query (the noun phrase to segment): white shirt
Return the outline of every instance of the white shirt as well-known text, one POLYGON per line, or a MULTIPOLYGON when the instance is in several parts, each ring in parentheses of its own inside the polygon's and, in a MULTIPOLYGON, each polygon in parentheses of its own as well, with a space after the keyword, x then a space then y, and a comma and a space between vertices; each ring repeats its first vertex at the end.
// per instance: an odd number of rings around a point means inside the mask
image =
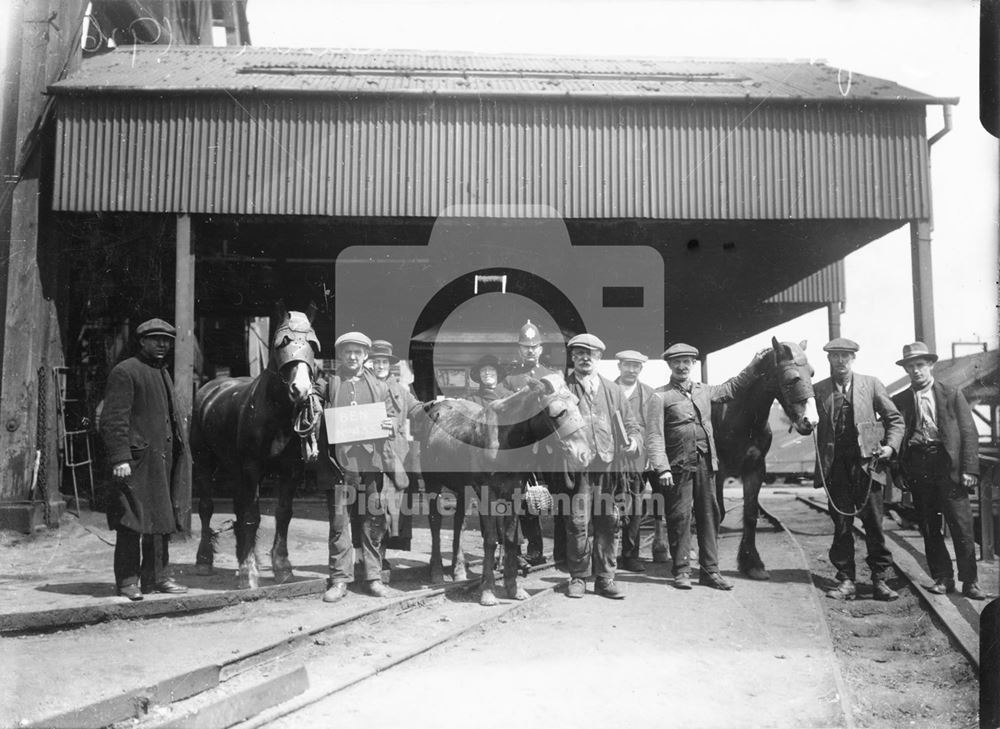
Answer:
POLYGON ((923 411, 921 407, 921 400, 926 401, 929 405, 929 409, 932 415, 935 428, 937 419, 936 412, 936 402, 933 393, 933 386, 934 382, 933 378, 926 387, 918 391, 913 391, 916 410, 919 419, 923 411))

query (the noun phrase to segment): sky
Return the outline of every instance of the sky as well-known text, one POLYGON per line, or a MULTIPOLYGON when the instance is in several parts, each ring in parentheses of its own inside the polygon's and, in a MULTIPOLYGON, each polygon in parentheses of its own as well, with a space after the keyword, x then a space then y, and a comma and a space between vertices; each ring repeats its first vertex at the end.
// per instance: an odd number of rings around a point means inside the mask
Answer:
MULTIPOLYGON (((997 347, 998 191, 998 143, 978 123, 978 3, 965 0, 905 1, 853 0, 655 0, 504 0, 373 0, 349 2, 328 0, 249 0, 247 8, 252 43, 256 46, 366 48, 638 56, 821 60, 839 68, 887 79, 938 97, 961 97, 954 111, 954 130, 934 145, 931 153, 934 218, 932 250, 936 330, 939 354, 948 358, 953 342, 986 342, 991 349, 997 347)), ((846 309, 842 317, 842 333, 862 345, 855 368, 890 382, 904 374, 894 363, 903 345, 914 338, 909 225, 848 256, 846 309)), ((820 377, 829 374, 821 347, 829 339, 825 308, 708 356, 709 380, 718 381, 734 374, 775 335, 781 340, 808 341, 808 351, 820 377)), ((929 107, 927 129, 929 137, 943 127, 941 106, 929 107)), ((651 362, 648 374, 654 378, 664 371, 651 362)))

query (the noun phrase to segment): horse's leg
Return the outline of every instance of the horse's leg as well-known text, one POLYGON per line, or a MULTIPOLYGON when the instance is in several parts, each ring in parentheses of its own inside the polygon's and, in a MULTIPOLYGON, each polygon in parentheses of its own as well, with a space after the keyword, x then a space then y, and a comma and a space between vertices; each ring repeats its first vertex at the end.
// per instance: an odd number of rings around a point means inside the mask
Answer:
POLYGON ((759 511, 759 496, 764 477, 764 456, 758 447, 752 445, 747 451, 742 464, 741 473, 743 485, 743 532, 738 554, 738 568, 741 573, 754 580, 768 580, 769 575, 764 566, 756 547, 756 534, 759 511))
POLYGON ((432 491, 429 485, 427 490, 428 510, 428 519, 431 535, 430 584, 437 584, 443 582, 444 578, 441 548, 441 532, 442 518, 439 507, 440 486, 436 483, 432 491))
POLYGON ((271 553, 272 569, 275 581, 280 584, 285 582, 291 578, 293 574, 292 566, 288 558, 287 541, 287 533, 292 514, 292 501, 297 486, 300 482, 303 475, 302 469, 294 467, 289 479, 282 478, 279 483, 278 494, 278 502, 275 516, 276 528, 271 553))
POLYGON ((259 503, 259 469, 253 465, 245 468, 238 490, 240 504, 237 510, 237 528, 239 532, 237 543, 238 575, 238 586, 242 589, 256 589, 259 585, 259 572, 256 554, 256 541, 260 518, 259 503))
POLYGON ((529 596, 523 587, 519 587, 517 578, 519 570, 520 517, 513 512, 513 504, 507 500, 505 513, 497 520, 502 527, 503 531, 504 558, 503 573, 506 597, 517 600, 526 600, 529 596))
POLYGON ((453 519, 452 568, 454 582, 467 580, 466 558, 462 542, 466 505, 464 488, 460 488, 455 491, 456 501, 456 507, 453 519))
POLYGON ((201 527, 201 534, 196 555, 196 575, 213 575, 214 556, 216 543, 215 535, 211 527, 211 520, 214 513, 214 502, 213 498, 214 482, 214 475, 210 467, 204 461, 204 456, 199 455, 193 467, 193 477, 199 494, 198 511, 201 527))
POLYGON ((492 504, 489 500, 488 488, 483 487, 480 492, 480 497, 483 501, 480 505, 480 526, 482 534, 484 554, 482 566, 480 604, 484 606, 493 606, 499 603, 495 595, 495 553, 497 542, 497 518, 493 512, 492 504))

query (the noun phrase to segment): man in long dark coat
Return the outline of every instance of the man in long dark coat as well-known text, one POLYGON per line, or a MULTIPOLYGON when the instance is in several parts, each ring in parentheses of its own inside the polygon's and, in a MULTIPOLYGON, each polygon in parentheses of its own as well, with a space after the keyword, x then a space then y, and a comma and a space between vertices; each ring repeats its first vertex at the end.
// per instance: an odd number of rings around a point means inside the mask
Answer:
POLYGON ((100 428, 116 486, 107 511, 109 527, 117 530, 114 564, 117 594, 132 600, 141 600, 143 593, 160 592, 175 594, 187 592, 187 588, 174 581, 168 571, 168 546, 170 534, 184 529, 190 512, 190 491, 186 461, 190 457, 176 412, 172 382, 165 365, 175 336, 175 328, 161 319, 152 319, 137 326, 140 353, 114 366, 108 378, 100 428))

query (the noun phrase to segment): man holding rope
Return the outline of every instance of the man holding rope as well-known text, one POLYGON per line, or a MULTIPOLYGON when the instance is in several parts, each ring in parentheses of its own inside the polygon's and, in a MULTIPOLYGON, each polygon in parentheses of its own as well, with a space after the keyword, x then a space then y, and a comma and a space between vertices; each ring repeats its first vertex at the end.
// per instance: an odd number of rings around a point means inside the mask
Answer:
POLYGON ((886 481, 885 465, 900 448, 905 427, 902 417, 890 398, 882 382, 874 377, 853 372, 853 363, 860 345, 848 339, 837 338, 824 345, 832 376, 815 385, 816 404, 819 418, 816 434, 816 467, 815 484, 826 489, 835 530, 829 555, 831 563, 837 568, 837 586, 826 593, 832 599, 853 600, 857 594, 853 528, 854 517, 860 517, 865 530, 867 560, 872 576, 874 600, 894 601, 899 595, 887 585, 886 577, 893 563, 892 556, 886 547, 882 524, 884 514, 883 487, 886 481), (876 421, 877 414, 885 431, 882 438, 876 421))

